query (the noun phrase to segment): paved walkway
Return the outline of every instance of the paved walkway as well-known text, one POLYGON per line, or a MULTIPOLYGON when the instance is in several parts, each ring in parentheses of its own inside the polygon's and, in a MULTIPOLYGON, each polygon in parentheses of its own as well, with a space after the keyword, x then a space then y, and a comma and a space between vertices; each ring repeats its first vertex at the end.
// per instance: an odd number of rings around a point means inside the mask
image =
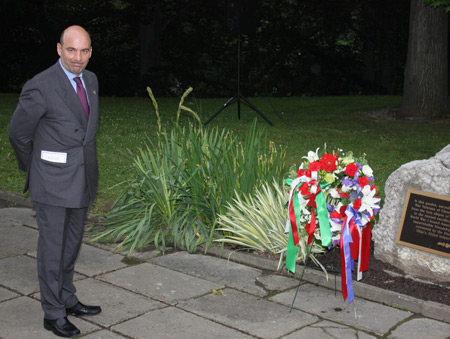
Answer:
MULTIPOLYGON (((124 255, 84 243, 76 267, 76 284, 79 299, 84 303, 101 305, 103 312, 95 317, 69 318, 81 331, 84 338, 193 338, 316 338, 435 338, 450 338, 450 307, 391 293, 359 283, 355 285, 356 301, 348 306, 339 292, 334 292, 334 277, 327 282, 319 272, 308 270, 303 284, 299 289, 294 308, 290 311, 298 283, 297 279, 274 273, 277 262, 250 255, 233 255, 235 262, 211 255, 177 252, 163 256, 157 251, 139 252, 133 260, 127 260, 124 255)), ((43 314, 40 308, 38 283, 36 275, 36 247, 38 232, 33 210, 29 208, 2 208, 0 212, 0 337, 5 339, 38 338, 57 338, 43 328, 43 314)))

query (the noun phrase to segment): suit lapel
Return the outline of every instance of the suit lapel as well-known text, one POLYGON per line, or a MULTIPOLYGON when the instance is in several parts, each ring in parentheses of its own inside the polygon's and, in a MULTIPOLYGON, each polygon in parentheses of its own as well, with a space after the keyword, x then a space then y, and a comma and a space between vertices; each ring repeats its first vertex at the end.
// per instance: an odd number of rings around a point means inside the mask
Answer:
MULTIPOLYGON (((87 126, 87 134, 91 134, 93 128, 95 133, 98 117, 98 94, 96 91, 91 78, 86 72, 83 76, 84 83, 85 81, 86 91, 90 107, 90 114, 87 126)), ((90 138, 88 137, 85 139, 87 140, 90 138)))

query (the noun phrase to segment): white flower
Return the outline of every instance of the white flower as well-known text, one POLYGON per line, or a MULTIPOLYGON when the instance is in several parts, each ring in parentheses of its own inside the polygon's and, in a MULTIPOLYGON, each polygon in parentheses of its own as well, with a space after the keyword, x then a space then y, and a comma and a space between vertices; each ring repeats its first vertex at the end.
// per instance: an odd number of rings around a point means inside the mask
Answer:
POLYGON ((300 207, 302 214, 309 214, 309 211, 307 209, 308 199, 304 199, 304 198, 302 194, 298 194, 297 196, 300 207))
POLYGON ((333 188, 329 190, 329 194, 332 198, 339 199, 340 197, 340 196, 337 190, 333 188))
POLYGON ((340 232, 332 236, 332 243, 337 243, 335 242, 339 243, 340 239, 340 232))
POLYGON ((345 165, 343 166, 347 166, 349 164, 354 162, 354 159, 350 156, 346 156, 342 158, 342 163, 345 165))
POLYGON ((330 231, 333 233, 340 232, 342 226, 341 224, 336 222, 331 219, 329 221, 330 227, 330 231))
POLYGON ((367 211, 371 217, 373 214, 373 209, 375 208, 379 209, 380 207, 378 203, 379 203, 381 199, 375 197, 376 191, 374 187, 371 191, 370 185, 366 185, 362 190, 363 196, 361 200, 361 207, 359 208, 359 212, 362 213, 363 211, 367 211))
POLYGON ((346 193, 351 191, 352 189, 352 187, 350 186, 343 185, 341 189, 341 192, 346 193))
POLYGON ((308 152, 307 156, 301 157, 306 159, 310 162, 318 161, 319 159, 318 152, 319 148, 317 148, 315 152, 311 151, 308 152))
POLYGON ((368 165, 364 165, 362 169, 363 174, 367 176, 368 177, 373 177, 373 172, 372 168, 368 165))

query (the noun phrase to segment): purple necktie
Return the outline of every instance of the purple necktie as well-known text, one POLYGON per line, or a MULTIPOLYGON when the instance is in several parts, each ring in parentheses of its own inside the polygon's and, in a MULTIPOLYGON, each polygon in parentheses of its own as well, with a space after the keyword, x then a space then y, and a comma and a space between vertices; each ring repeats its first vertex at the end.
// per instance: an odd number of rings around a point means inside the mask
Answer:
POLYGON ((86 118, 89 119, 89 104, 88 104, 86 92, 84 88, 80 77, 75 77, 74 79, 77 84, 77 94, 80 100, 85 112, 86 118))

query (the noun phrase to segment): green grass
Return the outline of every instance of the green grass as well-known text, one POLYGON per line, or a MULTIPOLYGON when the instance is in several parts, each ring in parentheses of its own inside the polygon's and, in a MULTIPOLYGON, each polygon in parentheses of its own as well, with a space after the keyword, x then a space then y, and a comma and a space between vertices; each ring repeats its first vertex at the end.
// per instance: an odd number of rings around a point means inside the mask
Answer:
MULTIPOLYGON (((338 147, 346 151, 352 151, 357 156, 364 153, 374 171, 375 179, 382 197, 385 182, 389 175, 403 164, 414 160, 430 158, 450 142, 449 121, 429 122, 419 121, 411 122, 369 118, 366 112, 382 109, 387 109, 392 112, 400 105, 401 98, 392 96, 347 96, 339 97, 250 98, 250 100, 275 126, 270 126, 254 111, 241 102, 241 120, 238 119, 236 102, 220 113, 208 126, 231 129, 244 139, 254 118, 257 117, 260 125, 265 127, 268 138, 278 145, 283 145, 287 147, 286 163, 299 165, 301 157, 309 151, 327 144, 329 149, 338 147)), ((135 175, 131 160, 123 154, 128 149, 135 153, 142 146, 146 134, 152 138, 156 136, 157 129, 156 116, 150 98, 126 98, 102 97, 100 103, 101 115, 98 133, 98 154, 100 170, 100 177, 98 197, 91 211, 101 213, 110 210, 113 202, 123 188, 119 183, 135 175)), ((21 193, 26 176, 18 170, 15 157, 8 139, 8 126, 18 100, 18 94, 0 94, 0 190, 21 193)), ((223 106, 228 98, 210 99, 197 99, 191 95, 184 104, 198 113, 203 122, 223 106)), ((163 128, 168 128, 176 118, 179 98, 161 98, 155 93, 158 102, 163 128)), ((184 112, 181 117, 181 123, 185 123, 189 115, 184 112)))

